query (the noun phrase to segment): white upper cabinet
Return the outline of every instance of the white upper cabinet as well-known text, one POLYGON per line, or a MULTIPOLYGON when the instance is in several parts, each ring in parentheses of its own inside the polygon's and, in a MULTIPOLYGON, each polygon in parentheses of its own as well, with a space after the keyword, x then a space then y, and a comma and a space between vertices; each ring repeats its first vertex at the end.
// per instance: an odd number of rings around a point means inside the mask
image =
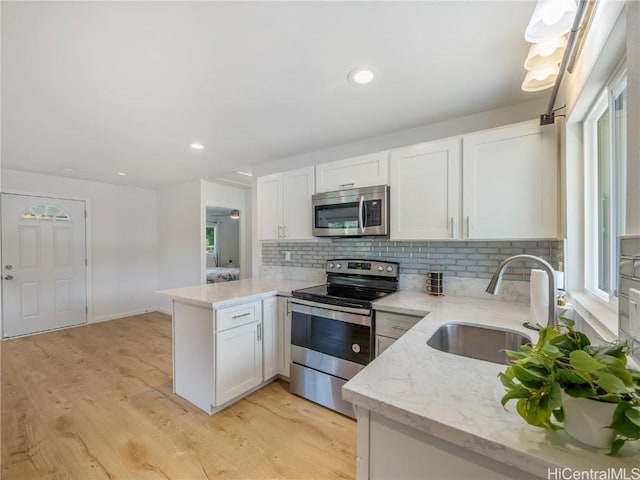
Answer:
POLYGON ((461 139, 458 137, 449 139, 421 144, 392 151, 390 157, 390 227, 391 239, 405 240, 418 239, 451 239, 458 238, 460 201, 460 165, 461 139))
POLYGON ((556 238, 558 233, 558 165, 554 127, 541 127, 536 120, 452 138, 420 144, 391 151, 390 156, 391 227, 390 236, 392 240, 507 239, 556 238))
POLYGON ((316 177, 315 182, 316 193, 333 191, 351 188, 356 188, 379 185, 386 185, 388 182, 388 152, 384 151, 332 162, 316 165, 315 170, 316 177))
POLYGON ((556 238, 558 233, 558 169, 555 126, 542 127, 537 120, 463 136, 463 238, 476 239, 519 239, 556 238))
POLYGON ((312 238, 311 211, 311 197, 314 192, 314 167, 307 167, 301 169, 259 177, 257 181, 258 240, 299 240, 312 238))

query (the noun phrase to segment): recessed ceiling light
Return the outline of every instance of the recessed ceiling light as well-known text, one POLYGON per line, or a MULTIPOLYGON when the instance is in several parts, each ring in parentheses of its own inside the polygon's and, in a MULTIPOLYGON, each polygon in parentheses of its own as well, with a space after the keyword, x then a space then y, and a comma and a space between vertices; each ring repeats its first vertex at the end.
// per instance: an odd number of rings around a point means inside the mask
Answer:
POLYGON ((62 171, 66 173, 71 173, 75 171, 75 169, 71 167, 66 167, 62 168, 62 171))
POLYGON ((193 149, 196 150, 203 150, 205 146, 199 143, 193 143, 189 146, 193 149))
POLYGON ((117 172, 117 175, 120 176, 125 176, 128 174, 125 172, 117 172))
POLYGON ((252 177, 252 173, 251 172, 241 171, 236 171, 236 173, 242 175, 250 177, 252 177))
POLYGON ((375 69, 370 67, 361 67, 353 70, 349 73, 348 78, 351 83, 355 85, 364 85, 369 83, 373 81, 376 76, 379 72, 375 69))

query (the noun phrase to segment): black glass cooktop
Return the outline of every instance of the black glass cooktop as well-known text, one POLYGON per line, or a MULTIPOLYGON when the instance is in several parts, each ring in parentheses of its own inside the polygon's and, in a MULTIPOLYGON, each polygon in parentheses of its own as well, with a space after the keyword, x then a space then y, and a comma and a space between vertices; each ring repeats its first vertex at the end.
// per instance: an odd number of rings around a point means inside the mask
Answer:
POLYGON ((324 284, 292 291, 292 296, 295 298, 341 306, 361 308, 371 308, 371 302, 387 295, 393 292, 370 288, 339 285, 324 284))

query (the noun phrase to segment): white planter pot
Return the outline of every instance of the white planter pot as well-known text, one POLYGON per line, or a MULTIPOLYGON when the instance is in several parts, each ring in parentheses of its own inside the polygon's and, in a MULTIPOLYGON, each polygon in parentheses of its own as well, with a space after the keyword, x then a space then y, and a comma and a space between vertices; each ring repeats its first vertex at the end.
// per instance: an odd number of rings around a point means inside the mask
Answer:
POLYGON ((610 448, 611 444, 615 437, 615 434, 610 428, 604 428, 611 424, 613 413, 618 404, 613 403, 601 402, 591 399, 571 397, 562 392, 564 416, 564 426, 566 431, 570 436, 583 443, 598 448, 610 448))

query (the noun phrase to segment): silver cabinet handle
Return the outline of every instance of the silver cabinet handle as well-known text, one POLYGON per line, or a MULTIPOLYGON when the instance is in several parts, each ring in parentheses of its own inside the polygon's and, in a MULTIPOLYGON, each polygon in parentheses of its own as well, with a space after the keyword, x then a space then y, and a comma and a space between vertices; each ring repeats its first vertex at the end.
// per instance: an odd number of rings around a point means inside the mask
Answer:
POLYGON ((468 216, 466 216, 466 237, 469 238, 470 236, 470 217, 468 216))
POLYGON ((232 316, 232 319, 236 319, 248 316, 252 313, 250 312, 245 312, 245 313, 237 315, 232 316))
POLYGON ((358 216, 359 224, 361 231, 364 235, 365 228, 364 223, 364 196, 361 196, 359 204, 359 212, 358 216))
POLYGON ((280 225, 278 225, 278 239, 282 239, 283 237, 283 227, 280 225))
POLYGON ((288 229, 286 225, 284 225, 283 228, 283 238, 287 238, 288 236, 288 229))
POLYGON ((450 219, 450 236, 453 240, 454 236, 454 219, 452 216, 450 219))
POLYGON ((262 324, 258 323, 257 328, 257 341, 259 341, 259 343, 262 339, 262 324))
POLYGON ((405 331, 405 332, 409 330, 409 328, 405 328, 395 325, 394 326, 393 324, 392 329, 396 330, 405 331))
POLYGON ((13 278, 13 276, 11 275, 7 275, 3 278, 6 280, 12 280, 13 278))
POLYGON ((349 183, 341 184, 338 186, 341 187, 354 186, 354 182, 349 183))

